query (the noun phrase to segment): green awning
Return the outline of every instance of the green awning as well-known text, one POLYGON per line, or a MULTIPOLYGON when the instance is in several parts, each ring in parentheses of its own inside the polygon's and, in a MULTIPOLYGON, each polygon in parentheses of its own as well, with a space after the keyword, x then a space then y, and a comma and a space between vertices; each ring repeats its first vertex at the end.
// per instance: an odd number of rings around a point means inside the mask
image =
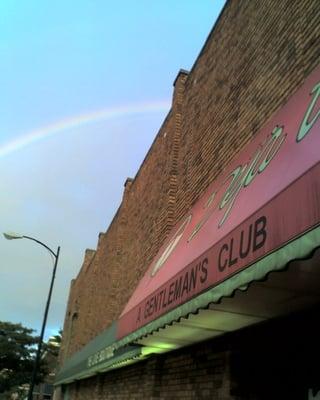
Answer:
POLYGON ((238 291, 245 292, 252 283, 266 280, 269 273, 285 270, 291 262, 312 257, 316 249, 320 248, 320 226, 291 241, 220 284, 210 289, 118 341, 116 339, 116 323, 89 343, 84 348, 69 359, 57 375, 55 385, 66 384, 92 376, 99 373, 122 367, 141 360, 153 354, 166 352, 198 341, 203 340, 264 320, 258 316, 234 314, 223 312, 216 306, 224 298, 232 297, 238 291), (220 319, 229 317, 228 328, 225 320, 220 319))
POLYGON ((137 345, 129 346, 116 350, 113 357, 92 367, 84 366, 79 366, 76 371, 73 369, 69 369, 65 366, 58 374, 56 378, 55 385, 59 385, 64 384, 71 383, 75 381, 84 379, 109 370, 121 367, 127 365, 144 357, 141 350, 141 346, 137 345))
POLYGON ((88 363, 89 357, 95 354, 99 351, 111 345, 115 341, 116 333, 116 324, 113 323, 110 327, 99 335, 93 340, 88 343, 82 350, 77 352, 66 361, 58 373, 56 379, 57 382, 63 381, 67 379, 73 379, 73 377, 78 375, 84 371, 88 370, 88 363))
POLYGON ((110 327, 87 344, 82 350, 77 352, 69 359, 65 363, 58 373, 56 377, 55 385, 58 385, 71 382, 95 375, 97 372, 101 372, 121 366, 141 356, 141 346, 137 345, 131 345, 125 346, 120 349, 115 349, 113 345, 116 339, 116 323, 113 323, 110 327))

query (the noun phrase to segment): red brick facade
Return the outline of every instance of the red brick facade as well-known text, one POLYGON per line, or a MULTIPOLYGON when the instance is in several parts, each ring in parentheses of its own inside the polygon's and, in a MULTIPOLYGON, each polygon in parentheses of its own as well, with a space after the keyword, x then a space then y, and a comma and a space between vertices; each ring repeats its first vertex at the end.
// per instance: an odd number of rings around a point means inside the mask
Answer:
MULTIPOLYGON (((84 262, 77 278, 72 282, 65 322, 61 360, 67 358, 117 319, 139 281, 172 227, 185 213, 237 153, 299 86, 320 61, 320 9, 318 0, 229 0, 226 5, 216 25, 207 40, 190 73, 180 72, 175 83, 172 107, 135 178, 126 182, 123 200, 111 224, 105 233, 100 234, 96 251, 87 250, 84 262)), ((181 381, 174 369, 189 371, 192 363, 184 350, 174 355, 161 356, 168 372, 159 376, 154 365, 160 362, 153 359, 141 364, 110 373, 111 380, 102 377, 88 380, 79 387, 71 386, 72 399, 86 399, 90 397, 105 399, 177 398, 186 399, 211 398, 224 399, 235 398, 230 396, 230 383, 227 378, 229 365, 227 353, 206 353, 205 359, 198 357, 198 371, 212 370, 205 378, 195 377, 200 386, 197 392, 187 379, 182 393, 172 396, 164 393, 176 384, 181 389, 181 381), (156 389, 158 379, 168 379, 169 384, 158 385, 161 390, 156 389), (118 384, 122 379, 129 383, 121 392, 118 384), (99 394, 102 386, 104 395, 99 394)))
POLYGON ((320 349, 316 346, 318 335, 316 327, 319 313, 319 307, 317 310, 287 318, 283 320, 245 329, 225 336, 163 355, 158 356, 128 367, 110 372, 66 386, 63 390, 66 400, 139 400, 143 399, 154 400, 279 400, 287 399, 294 400, 309 400, 314 398, 309 396, 310 387, 319 387, 318 364, 320 349))

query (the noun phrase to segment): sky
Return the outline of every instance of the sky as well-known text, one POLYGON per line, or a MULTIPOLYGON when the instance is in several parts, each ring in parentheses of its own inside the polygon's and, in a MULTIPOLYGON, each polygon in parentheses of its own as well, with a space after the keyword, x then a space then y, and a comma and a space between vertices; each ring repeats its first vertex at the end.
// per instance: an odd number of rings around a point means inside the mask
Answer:
MULTIPOLYGON (((62 328, 71 278, 75 278, 82 264, 86 248, 96 248, 99 232, 105 232, 121 201, 124 183, 127 177, 134 177, 165 117, 170 108, 174 80, 180 68, 190 70, 198 55, 224 4, 223 0, 124 0, 116 2, 105 0, 0 0, 0 232, 14 232, 36 238, 50 247, 54 252, 61 246, 60 254, 45 336, 47 338, 62 328)), ((51 278, 53 261, 46 249, 27 239, 7 241, 0 235, 0 320, 21 323, 39 333, 51 278)))

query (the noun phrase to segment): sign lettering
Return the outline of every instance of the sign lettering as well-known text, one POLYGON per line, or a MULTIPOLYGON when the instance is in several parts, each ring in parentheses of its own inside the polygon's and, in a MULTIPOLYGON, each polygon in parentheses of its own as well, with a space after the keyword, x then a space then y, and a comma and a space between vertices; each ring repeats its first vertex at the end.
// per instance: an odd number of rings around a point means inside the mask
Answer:
POLYGON ((134 295, 127 305, 119 321, 121 326, 120 337, 142 326, 206 290, 213 287, 227 279, 235 273, 253 264, 266 255, 316 226, 320 222, 318 202, 320 195, 320 158, 318 149, 320 148, 320 65, 299 90, 288 102, 253 139, 221 176, 211 183, 205 195, 196 202, 188 213, 177 225, 159 252, 139 286, 139 292, 134 295), (157 272, 165 266, 166 270, 161 275, 157 272), (301 203, 308 212, 301 212, 301 203), (312 182, 312 191, 309 190, 312 182))
POLYGON ((113 357, 114 355, 114 350, 113 346, 109 346, 105 348, 104 348, 101 350, 92 355, 93 356, 88 357, 87 364, 88 368, 92 367, 100 363, 113 357))
POLYGON ((318 111, 311 121, 309 122, 310 117, 314 109, 314 107, 318 100, 320 95, 320 82, 318 82, 313 88, 310 94, 314 96, 313 97, 306 112, 297 135, 296 141, 299 142, 307 135, 312 127, 319 117, 320 115, 320 110, 318 110, 318 111))
POLYGON ((223 272, 228 265, 229 268, 238 263, 238 259, 242 259, 246 258, 249 254, 249 252, 254 252, 261 248, 265 244, 267 237, 267 218, 263 216, 256 220, 254 224, 250 224, 246 229, 241 230, 240 234, 240 238, 231 237, 230 241, 223 243, 220 249, 218 256, 217 264, 219 272, 223 272), (235 243, 240 243, 237 247, 235 243))

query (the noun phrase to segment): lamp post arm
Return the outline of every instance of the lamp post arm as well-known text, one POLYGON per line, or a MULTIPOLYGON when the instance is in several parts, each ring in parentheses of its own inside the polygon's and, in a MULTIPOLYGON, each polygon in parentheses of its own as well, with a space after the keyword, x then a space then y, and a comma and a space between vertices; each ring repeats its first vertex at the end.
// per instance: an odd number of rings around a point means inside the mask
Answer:
POLYGON ((24 235, 21 237, 34 241, 39 244, 46 248, 57 260, 58 257, 60 248, 59 247, 57 253, 53 253, 55 252, 47 246, 47 245, 40 241, 34 238, 24 235))

